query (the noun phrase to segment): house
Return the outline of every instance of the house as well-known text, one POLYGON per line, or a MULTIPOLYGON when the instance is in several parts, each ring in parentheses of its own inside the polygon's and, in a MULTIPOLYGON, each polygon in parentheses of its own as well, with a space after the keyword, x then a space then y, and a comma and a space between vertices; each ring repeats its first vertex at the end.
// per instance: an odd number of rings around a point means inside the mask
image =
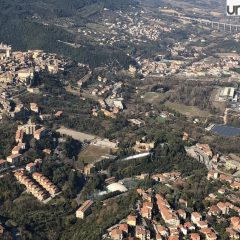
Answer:
POLYGON ((26 170, 30 173, 32 173, 36 171, 37 164, 35 163, 30 163, 26 165, 26 170))
POLYGON ((96 170, 96 168, 94 164, 86 164, 88 165, 84 166, 84 170, 83 170, 85 175, 88 175, 86 176, 93 174, 96 170))
POLYGON ((208 223, 205 221, 197 221, 196 224, 198 227, 202 229, 203 228, 207 228, 208 227, 208 223))
POLYGON ((226 192, 225 189, 221 188, 219 190, 218 188, 218 193, 222 195, 226 192))
POLYGON ((219 175, 219 173, 214 171, 209 171, 207 177, 208 180, 214 179, 218 179, 219 175))
POLYGON ((201 221, 202 217, 200 213, 196 212, 192 212, 191 217, 191 221, 195 224, 197 224, 197 222, 201 221))
POLYGON ((30 103, 30 107, 31 111, 36 112, 34 113, 39 113, 39 108, 37 104, 35 103, 30 103))
POLYGON ((24 136, 24 132, 23 129, 18 129, 16 132, 15 141, 18 143, 22 143, 23 141, 24 136))
POLYGON ((15 154, 21 154, 22 152, 22 148, 19 146, 15 146, 12 150, 12 151, 13 156, 15 154))
POLYGON ((194 225, 190 222, 186 222, 185 224, 184 222, 184 226, 190 231, 194 231, 196 229, 194 225))
POLYGON ((18 145, 22 151, 25 150, 26 150, 26 143, 18 143, 17 147, 18 145))
POLYGON ((112 230, 111 229, 110 237, 111 235, 111 239, 116 240, 122 240, 123 238, 123 234, 122 230, 121 230, 117 228, 116 228, 112 230))
POLYGON ((182 136, 182 140, 184 141, 188 141, 189 137, 189 134, 185 132, 184 132, 182 136))
POLYGON ((228 234, 230 239, 234 240, 235 239, 239 239, 240 237, 239 233, 236 231, 231 227, 227 228, 226 227, 226 231, 228 234))
POLYGON ((204 152, 204 154, 205 154, 211 158, 213 157, 213 153, 209 145, 207 144, 203 144, 197 143, 196 146, 198 148, 204 152))
POLYGON ((43 149, 43 153, 48 154, 46 155, 50 155, 52 151, 50 150, 52 149, 43 149))
POLYGON ((136 216, 130 215, 127 217, 127 224, 130 226, 134 226, 135 227, 137 223, 137 221, 136 216))
POLYGON ((218 202, 217 205, 217 207, 221 210, 222 214, 228 214, 229 210, 229 208, 228 204, 227 204, 223 202, 218 202))
POLYGON ((150 240, 150 231, 144 228, 146 227, 143 226, 136 226, 136 229, 135 234, 136 238, 140 239, 141 240, 150 240))
POLYGON ((8 162, 14 165, 20 162, 22 155, 23 154, 15 154, 8 156, 7 159, 8 162))
POLYGON ((0 158, 0 172, 8 168, 8 162, 5 160, 1 160, 0 158))
POLYGON ((219 178, 221 182, 222 181, 229 182, 231 184, 233 182, 233 178, 224 174, 220 174, 219 178))
POLYGON ((161 212, 162 217, 166 224, 170 225, 171 226, 178 226, 180 223, 180 221, 176 213, 171 209, 169 204, 166 199, 161 196, 158 194, 156 194, 157 204, 160 214, 161 212))
POLYGON ((231 217, 230 221, 233 229, 236 231, 240 232, 240 217, 231 217))
POLYGON ((167 228, 161 225, 157 225, 156 228, 158 233, 165 238, 169 235, 167 228))
POLYGON ((127 235, 129 231, 128 226, 128 224, 124 223, 120 224, 119 225, 119 230, 120 230, 124 233, 122 234, 126 236, 127 235))
POLYGON ((136 143, 133 147, 133 150, 138 153, 141 153, 148 152, 152 149, 154 148, 155 144, 155 142, 146 143, 144 142, 136 141, 136 143))
POLYGON ((91 213, 91 208, 93 204, 93 201, 92 200, 88 200, 86 201, 82 204, 82 205, 76 212, 76 217, 79 218, 83 219, 88 215, 91 213))
POLYGON ((45 135, 47 131, 44 127, 43 127, 39 129, 34 132, 34 138, 38 140, 42 139, 45 135))
POLYGON ((47 120, 51 120, 52 119, 52 115, 50 114, 41 114, 40 117, 40 119, 44 121, 47 120))
POLYGON ((230 184, 230 187, 233 189, 239 190, 240 188, 240 182, 234 181, 234 182, 230 184))
POLYGON ((180 210, 177 210, 177 213, 180 218, 185 220, 187 216, 186 213, 186 211, 182 209, 178 209, 180 210))
POLYGON ((26 69, 22 69, 18 71, 18 76, 20 80, 20 81, 25 82, 29 79, 31 79, 34 75, 34 70, 29 68, 24 68, 26 69))
POLYGON ((209 208, 208 213, 208 215, 211 216, 216 216, 222 213, 221 212, 221 211, 217 205, 213 205, 209 208))
POLYGON ((152 210, 149 208, 145 206, 141 208, 141 214, 143 218, 151 219, 152 217, 152 210))
POLYGON ((62 111, 57 111, 54 115, 56 119, 57 117, 57 119, 62 117, 63 113, 62 111))
POLYGON ((180 230, 183 234, 183 235, 187 235, 188 231, 188 229, 184 226, 181 224, 178 226, 178 230, 179 228, 180 230))
POLYGON ((200 240, 201 239, 199 234, 197 233, 191 233, 190 235, 190 239, 193 240, 200 240))
POLYGON ((163 237, 159 234, 156 235, 156 240, 163 240, 163 237))
POLYGON ((201 233, 205 235, 206 240, 217 240, 217 235, 214 233, 216 232, 214 232, 209 228, 204 228, 200 230, 201 233))

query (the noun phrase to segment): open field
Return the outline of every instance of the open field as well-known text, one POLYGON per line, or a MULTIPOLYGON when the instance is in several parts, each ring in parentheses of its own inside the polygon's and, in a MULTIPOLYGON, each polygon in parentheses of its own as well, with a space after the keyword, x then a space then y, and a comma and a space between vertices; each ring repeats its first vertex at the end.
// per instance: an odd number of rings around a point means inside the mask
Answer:
POLYGON ((89 145, 87 148, 82 151, 79 155, 78 161, 83 161, 85 163, 91 163, 99 159, 102 155, 109 154, 110 154, 110 149, 108 148, 98 147, 100 146, 89 145))
POLYGON ((78 140, 82 142, 87 141, 91 141, 97 138, 98 137, 90 134, 88 134, 81 132, 80 132, 70 129, 63 127, 60 128, 56 130, 56 131, 60 133, 62 135, 64 135, 71 136, 73 139, 78 140))
POLYGON ((206 118, 210 116, 211 114, 207 111, 201 110, 197 107, 193 106, 188 106, 183 104, 177 103, 174 102, 174 103, 167 101, 165 104, 165 106, 169 107, 171 109, 175 110, 175 111, 180 113, 188 117, 197 117, 206 118))
POLYGON ((154 104, 152 103, 157 103, 164 100, 166 97, 166 93, 160 93, 152 92, 148 92, 144 94, 144 101, 147 103, 154 104))

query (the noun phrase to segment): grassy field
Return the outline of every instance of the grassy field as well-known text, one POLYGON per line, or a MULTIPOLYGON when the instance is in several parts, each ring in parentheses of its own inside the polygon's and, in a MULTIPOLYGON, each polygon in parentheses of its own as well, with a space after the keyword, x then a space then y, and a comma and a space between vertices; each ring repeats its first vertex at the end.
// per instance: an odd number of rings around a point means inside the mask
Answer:
POLYGON ((182 104, 178 103, 174 103, 167 101, 165 104, 165 106, 169 107, 171 109, 175 110, 175 111, 180 113, 188 117, 197 117, 206 118, 210 116, 211 114, 207 111, 201 110, 198 108, 194 106, 189 106, 182 104))
POLYGON ((99 147, 99 146, 90 145, 80 153, 79 156, 78 160, 81 161, 83 161, 85 163, 91 163, 95 161, 101 157, 103 155, 108 154, 110 153, 110 149, 108 148, 99 147))
POLYGON ((154 104, 152 103, 157 103, 164 100, 166 98, 166 94, 164 93, 148 92, 144 94, 144 101, 147 103, 154 104))

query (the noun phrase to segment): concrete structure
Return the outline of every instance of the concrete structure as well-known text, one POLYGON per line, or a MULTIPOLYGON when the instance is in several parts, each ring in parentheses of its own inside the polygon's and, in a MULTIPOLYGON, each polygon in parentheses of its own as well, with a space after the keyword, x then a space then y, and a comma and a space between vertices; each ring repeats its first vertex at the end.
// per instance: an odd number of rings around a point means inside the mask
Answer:
POLYGON ((219 93, 219 100, 222 101, 232 101, 234 98, 236 91, 235 93, 235 88, 231 87, 226 87, 222 89, 221 89, 219 93))
POLYGON ((108 184, 107 189, 110 193, 111 192, 119 191, 120 192, 127 192, 128 190, 123 184, 117 183, 113 183, 109 185, 108 184))

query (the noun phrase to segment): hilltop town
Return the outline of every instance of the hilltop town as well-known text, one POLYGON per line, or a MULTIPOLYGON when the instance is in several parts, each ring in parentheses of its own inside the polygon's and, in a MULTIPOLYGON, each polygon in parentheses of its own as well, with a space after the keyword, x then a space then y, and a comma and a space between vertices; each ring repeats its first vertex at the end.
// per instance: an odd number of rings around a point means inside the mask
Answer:
POLYGON ((4 26, 0 34, 0 64, 0 239, 61 240, 69 239, 108 240, 138 239, 145 240, 224 240, 240 238, 240 89, 240 54, 239 49, 240 27, 235 19, 228 22, 221 12, 221 4, 213 11, 208 10, 208 0, 201 4, 187 1, 162 2, 150 1, 127 1, 123 4, 102 0, 98 3, 89 0, 79 5, 72 4, 70 8, 61 1, 49 12, 47 2, 31 3, 27 12, 25 5, 3 4, 4 9, 12 9, 19 18, 8 30, 9 34, 3 34, 4 26), (27 30, 42 32, 38 42, 26 35, 24 41, 19 34, 17 40, 8 37, 15 32, 27 30), (19 30, 15 27, 24 15, 24 20, 19 30))

